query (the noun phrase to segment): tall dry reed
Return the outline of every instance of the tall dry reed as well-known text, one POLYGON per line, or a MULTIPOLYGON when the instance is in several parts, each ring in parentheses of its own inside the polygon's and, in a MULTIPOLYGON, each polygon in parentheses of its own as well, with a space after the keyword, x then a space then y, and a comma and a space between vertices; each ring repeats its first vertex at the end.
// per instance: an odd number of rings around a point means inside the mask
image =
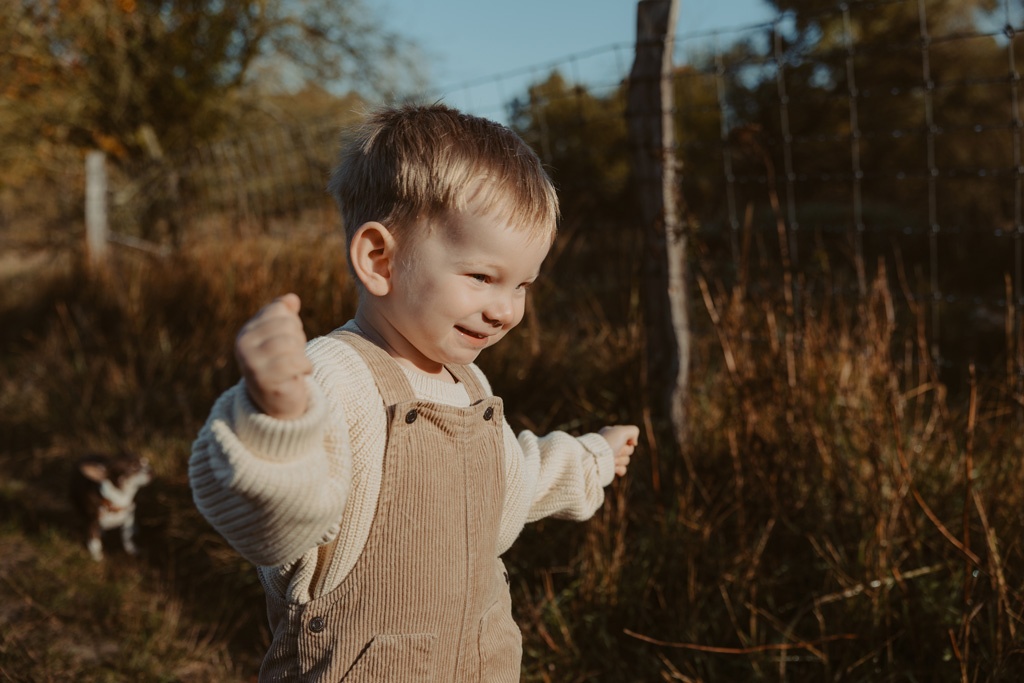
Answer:
MULTIPOLYGON (((516 429, 587 431, 612 422, 639 421, 645 438, 629 476, 609 488, 604 508, 586 525, 547 520, 528 528, 508 556, 516 613, 524 634, 524 678, 531 681, 914 680, 1011 681, 1021 664, 1024 492, 1019 458, 1021 407, 1012 334, 1008 340, 1006 372, 969 382, 963 396, 951 394, 931 356, 924 311, 905 295, 897 277, 879 266, 867 295, 845 293, 836 281, 739 272, 727 280, 705 259, 694 264, 693 349, 687 443, 674 450, 645 385, 635 254, 620 242, 610 258, 607 240, 569 227, 560 238, 523 326, 481 359, 516 429)), ((191 245, 163 262, 121 254, 103 278, 72 268, 39 280, 0 312, 0 422, 6 478, 0 489, 4 546, 21 549, 0 562, 7 597, 0 599, 0 620, 16 613, 34 628, 0 629, 0 674, 15 680, 248 680, 267 639, 254 572, 209 529, 191 505, 186 472, 189 445, 216 396, 237 379, 231 348, 238 326, 271 298, 288 290, 302 296, 308 333, 323 334, 352 315, 355 299, 337 237, 191 245), (141 500, 143 560, 115 572, 93 567, 76 546, 60 491, 72 459, 84 450, 136 449, 153 461, 159 478, 141 500), (88 644, 75 652, 59 645, 77 638, 88 644), (139 636, 122 642, 113 635, 131 631, 139 636)))

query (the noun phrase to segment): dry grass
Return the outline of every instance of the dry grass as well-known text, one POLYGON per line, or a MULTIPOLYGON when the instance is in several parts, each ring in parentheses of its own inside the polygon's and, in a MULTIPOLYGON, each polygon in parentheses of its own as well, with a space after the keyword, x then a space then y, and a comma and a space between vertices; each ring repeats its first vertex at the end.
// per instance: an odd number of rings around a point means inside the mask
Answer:
MULTIPOLYGON (((867 297, 832 295, 832 283, 791 280, 787 297, 781 279, 749 275, 726 287, 712 271, 699 268, 694 295, 694 353, 689 400, 689 440, 679 452, 668 447, 666 426, 652 418, 641 457, 627 479, 613 485, 597 518, 584 526, 547 520, 528 529, 508 557, 525 644, 526 681, 953 681, 1011 681, 1022 664, 1024 476, 1019 465, 1021 408, 1012 361, 1003 376, 975 382, 963 396, 950 397, 928 355, 919 311, 908 305, 892 275, 880 270, 867 297)), ((268 299, 289 289, 301 294, 309 334, 323 333, 352 315, 353 297, 336 238, 195 245, 163 262, 120 253, 102 278, 65 264, 21 282, 0 311, 0 454, 5 474, 0 490, 0 545, 0 677, 18 681, 251 681, 266 639, 260 589, 253 573, 206 525, 192 507, 185 474, 189 445, 217 394, 236 379, 230 346, 237 327, 268 299), (63 483, 71 460, 85 449, 110 450, 124 445, 142 452, 154 463, 159 479, 143 492, 140 512, 142 559, 93 565, 71 530, 63 483)), ((557 247, 548 279, 537 288, 537 308, 508 342, 481 359, 517 428, 584 430, 650 415, 652 402, 644 393, 634 270, 629 257, 593 266, 606 246, 568 230, 557 247)))

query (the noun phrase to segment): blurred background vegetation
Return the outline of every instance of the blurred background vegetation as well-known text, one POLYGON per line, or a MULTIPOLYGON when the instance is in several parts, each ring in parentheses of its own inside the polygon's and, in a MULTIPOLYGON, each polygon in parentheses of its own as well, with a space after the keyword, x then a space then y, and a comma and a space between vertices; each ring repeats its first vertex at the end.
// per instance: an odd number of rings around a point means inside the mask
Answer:
MULTIPOLYGON (((674 73, 677 135, 689 248, 692 352, 686 442, 676 448, 645 377, 638 211, 625 115, 626 82, 602 89, 575 82, 557 68, 507 102, 507 120, 540 153, 560 188, 565 218, 525 321, 506 343, 480 358, 516 429, 586 431, 614 421, 642 424, 642 454, 593 521, 583 525, 547 521, 530 527, 508 555, 516 614, 525 638, 524 681, 1017 681, 1024 662, 1024 468, 1020 467, 1024 398, 1020 75, 1024 70, 1024 27, 1011 0, 886 0, 845 3, 777 0, 778 20, 688 55, 674 73)), ((381 30, 368 4, 332 0, 0 2, 0 171, 0 678, 18 681, 252 681, 267 642, 262 592, 253 570, 206 525, 191 504, 186 469, 190 444, 217 395, 237 380, 231 346, 238 327, 267 300, 289 289, 302 297, 308 334, 325 334, 355 310, 336 214, 322 186, 339 139, 368 105, 423 97, 428 91, 413 44, 381 30), (125 449, 148 456, 158 479, 140 495, 140 558, 92 563, 75 533, 64 484, 78 455, 125 449), (136 246, 114 244, 104 269, 91 268, 84 257, 84 154, 98 148, 107 154, 111 230, 136 246)))

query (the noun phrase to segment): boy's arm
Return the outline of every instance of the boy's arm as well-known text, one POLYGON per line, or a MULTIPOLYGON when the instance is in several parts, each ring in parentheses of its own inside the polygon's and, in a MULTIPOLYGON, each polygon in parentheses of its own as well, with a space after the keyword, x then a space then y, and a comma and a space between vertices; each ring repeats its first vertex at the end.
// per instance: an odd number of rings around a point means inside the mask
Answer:
POLYGON ((346 377, 327 353, 315 369, 308 352, 305 333, 299 313, 302 304, 295 294, 285 294, 265 306, 243 326, 235 341, 235 353, 243 380, 219 399, 194 445, 189 465, 195 505, 213 526, 246 558, 259 565, 285 564, 336 534, 350 487, 351 453, 342 406, 345 397, 346 377), (329 402, 321 387, 329 387, 332 393, 329 402))
POLYGON ((563 432, 553 432, 540 438, 528 430, 516 435, 505 423, 506 473, 506 495, 499 541, 499 553, 508 549, 526 523, 550 516, 564 519, 583 520, 590 518, 604 501, 604 488, 614 479, 616 463, 612 447, 604 437, 596 433, 575 437, 563 432))
POLYGON ((217 402, 193 446, 188 470, 196 506, 206 519, 244 557, 257 565, 274 566, 289 562, 336 535, 350 486, 351 462, 346 429, 329 428, 329 424, 345 426, 345 421, 335 414, 328 420, 329 402, 313 379, 307 379, 309 404, 305 414, 293 420, 279 420, 266 415, 255 406, 242 381, 224 394, 217 402))
MULTIPOLYGON (((575 520, 589 519, 604 501, 604 488, 610 484, 616 475, 624 476, 640 432, 635 426, 617 425, 603 428, 601 432, 574 437, 564 432, 555 432, 539 438, 530 431, 524 431, 517 437, 507 423, 503 423, 503 434, 505 457, 505 495, 498 544, 499 555, 508 550, 526 523, 550 516, 575 520)), ((492 395, 488 379, 477 366, 471 365, 488 395, 492 395)))

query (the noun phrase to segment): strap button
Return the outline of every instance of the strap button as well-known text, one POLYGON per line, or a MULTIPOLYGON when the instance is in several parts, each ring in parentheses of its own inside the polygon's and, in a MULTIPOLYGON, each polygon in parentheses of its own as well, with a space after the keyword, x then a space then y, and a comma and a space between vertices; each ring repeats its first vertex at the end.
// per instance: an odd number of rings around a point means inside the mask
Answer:
POLYGON ((318 634, 324 631, 326 627, 326 622, 322 616, 314 616, 309 622, 308 627, 310 632, 318 634))
POLYGON ((483 415, 483 419, 488 421, 492 419, 494 412, 493 407, 489 407, 485 409, 483 415))
POLYGON ((417 410, 413 409, 406 414, 405 418, 406 424, 412 424, 416 420, 418 415, 417 410))

